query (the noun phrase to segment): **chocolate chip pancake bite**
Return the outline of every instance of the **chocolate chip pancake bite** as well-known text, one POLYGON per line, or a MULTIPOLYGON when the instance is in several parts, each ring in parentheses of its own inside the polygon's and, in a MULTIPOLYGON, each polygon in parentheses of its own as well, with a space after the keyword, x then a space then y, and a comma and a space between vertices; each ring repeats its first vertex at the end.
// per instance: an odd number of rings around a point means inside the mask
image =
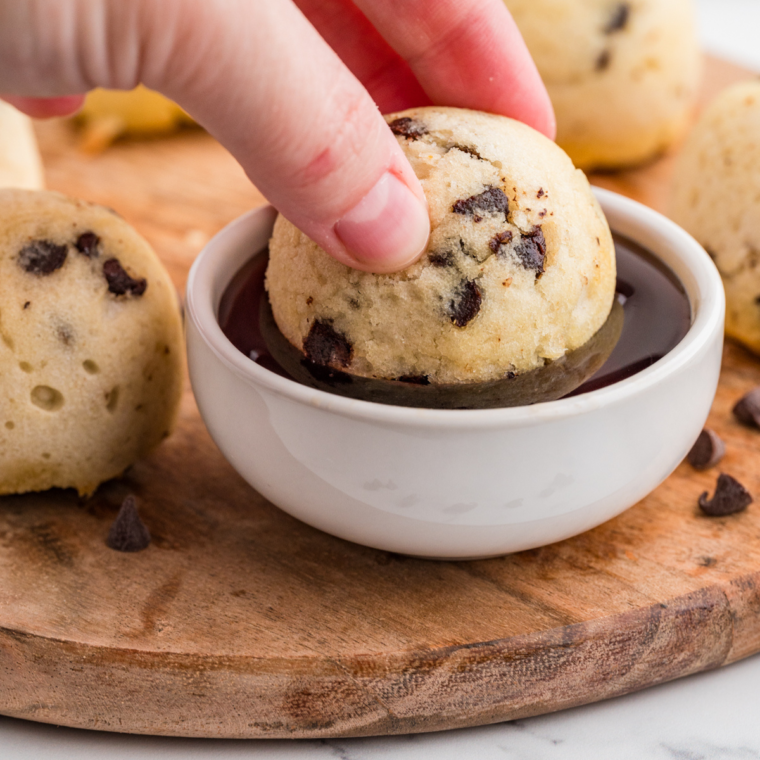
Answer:
POLYGON ((688 137, 678 158, 674 179, 671 216, 703 245, 713 259, 722 277, 726 295, 725 333, 760 355, 760 142, 760 82, 748 81, 733 86, 722 92, 704 112, 688 137))
POLYGON ((505 0, 545 83, 556 113, 558 130, 557 141, 580 169, 613 169, 637 164, 656 156, 684 134, 694 106, 702 66, 692 0, 505 0))
POLYGON ((109 209, 53 193, 6 189, 0 192, 0 462, 0 494, 45 490, 52 487, 75 488, 82 495, 92 493, 100 483, 119 474, 158 445, 173 429, 182 387, 182 327, 176 292, 164 268, 146 241, 126 222, 109 209))
POLYGON ((42 189, 44 185, 42 163, 31 119, 7 103, 0 100, 0 187, 13 187, 29 189, 42 189))
MULTIPOLYGON (((614 248, 609 228, 584 176, 559 147, 532 129, 509 118, 452 108, 427 107, 390 115, 387 120, 422 184, 430 208, 431 238, 422 258, 402 272, 380 275, 357 271, 335 261, 282 216, 277 220, 272 238, 266 283, 276 328, 302 358, 301 365, 312 377, 359 387, 358 378, 392 381, 398 385, 440 388, 470 388, 515 380, 552 365, 559 369, 575 357, 587 372, 595 362, 573 353, 587 345, 606 323, 614 301, 615 275, 614 248)), ((532 397, 528 401, 556 398, 572 389, 561 383, 532 397)), ((611 351, 619 325, 602 341, 611 351)), ((485 405, 507 405, 526 402, 518 398, 485 405)), ((270 345, 281 364, 283 354, 270 345)), ((449 405, 465 406, 456 398, 449 405)))

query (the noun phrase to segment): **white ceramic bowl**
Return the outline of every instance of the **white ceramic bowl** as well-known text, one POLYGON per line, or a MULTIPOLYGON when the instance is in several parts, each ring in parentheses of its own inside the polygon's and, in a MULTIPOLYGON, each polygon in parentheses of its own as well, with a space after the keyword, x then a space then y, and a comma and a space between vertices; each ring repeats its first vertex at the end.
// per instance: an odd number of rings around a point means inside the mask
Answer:
POLYGON ((340 397, 297 384, 254 363, 231 344, 218 326, 217 311, 223 292, 238 269, 268 241, 276 213, 269 207, 252 211, 226 227, 210 241, 193 266, 187 286, 187 335, 190 376, 199 408, 212 437, 238 472, 257 490, 282 509, 309 524, 340 537, 385 550, 433 558, 476 558, 519 551, 562 540, 598 525, 630 507, 661 483, 685 456, 704 424, 717 386, 722 350, 724 299, 720 277, 708 256, 688 234, 658 213, 618 195, 598 189, 597 194, 613 229, 653 252, 681 279, 692 305, 692 326, 681 343, 664 358, 629 379, 584 395, 525 407, 482 410, 440 410, 397 407, 340 397))

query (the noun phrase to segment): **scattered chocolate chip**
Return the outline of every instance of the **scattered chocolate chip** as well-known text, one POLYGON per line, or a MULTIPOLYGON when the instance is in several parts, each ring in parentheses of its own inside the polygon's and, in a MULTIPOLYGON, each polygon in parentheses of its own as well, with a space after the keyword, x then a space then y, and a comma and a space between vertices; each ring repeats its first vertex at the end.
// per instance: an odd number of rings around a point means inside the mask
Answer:
POLYGON ((303 350, 309 360, 315 364, 324 366, 335 365, 346 367, 350 365, 353 355, 353 347, 344 335, 336 331, 330 322, 325 320, 316 320, 313 324, 303 343, 303 350))
POLYGON ((537 193, 537 196, 535 196, 539 199, 545 195, 546 194, 543 188, 540 188, 537 193))
POLYGON ((432 266, 439 267, 447 267, 452 266, 454 262, 453 255, 450 251, 445 251, 441 252, 432 252, 427 256, 432 266))
POLYGON ((625 28, 629 20, 631 9, 629 4, 625 2, 617 4, 612 13, 604 29, 604 33, 609 35, 625 28))
POLYGON ((30 301, 26 301, 23 306, 23 309, 26 310, 31 304, 31 302, 30 301))
POLYGON ((716 465, 723 457, 725 453, 725 445, 721 438, 712 430, 705 428, 701 432, 697 440, 687 455, 687 459, 689 463, 694 469, 702 471, 710 468, 716 465))
POLYGON ((496 234, 489 242, 489 247, 494 253, 498 253, 502 247, 507 245, 513 240, 513 233, 508 230, 496 234))
POLYGON ((405 137, 408 139, 415 140, 427 133, 427 129, 425 125, 408 117, 402 117, 390 122, 389 126, 393 134, 405 137))
POLYGON ((118 296, 129 294, 135 296, 142 296, 147 288, 147 282, 145 278, 133 278, 123 268, 118 259, 112 258, 103 263, 103 272, 108 284, 108 291, 118 296))
POLYGON ((710 567, 716 564, 718 562, 715 558, 708 556, 701 556, 698 561, 699 566, 704 567, 710 567))
POLYGON ((482 295, 478 285, 475 281, 467 280, 462 282, 455 296, 450 302, 448 308, 448 312, 452 322, 458 327, 462 328, 466 326, 479 312, 482 300, 482 295))
POLYGON ((35 240, 23 247, 18 255, 18 263, 26 272, 37 275, 48 275, 62 267, 65 261, 68 250, 66 245, 58 245, 48 240, 35 240))
POLYGON ((398 381, 417 385, 430 385, 430 381, 428 375, 405 375, 397 378, 398 381))
POLYGON ((511 371, 509 371, 504 375, 505 379, 509 379, 509 380, 513 379, 517 376, 515 372, 511 371))
POLYGON ((455 213, 472 216, 475 222, 483 221, 481 216, 475 212, 479 212, 491 214, 504 213, 506 219, 508 215, 508 197, 500 188, 490 187, 483 192, 467 199, 458 200, 454 204, 451 210, 455 213))
POLYGON ((749 427, 760 428, 760 385, 747 393, 734 405, 732 411, 736 419, 741 423, 749 427))
POLYGON ((544 264, 546 253, 546 244, 541 226, 536 226, 530 233, 521 235, 521 239, 514 248, 514 250, 522 265, 527 269, 532 269, 536 271, 537 279, 544 271, 544 264))
POLYGON ((138 514, 136 501, 134 496, 130 495, 124 499, 118 514, 109 531, 106 543, 109 548, 122 552, 137 552, 147 548, 151 540, 150 533, 138 514))
POLYGON ((721 473, 718 479, 713 499, 708 499, 708 492, 704 492, 698 499, 699 506, 704 513, 710 516, 721 516, 733 514, 740 512, 747 508, 753 501, 752 497, 742 484, 731 476, 721 473))
POLYGON ((93 258, 98 256, 100 252, 99 250, 100 238, 94 232, 88 231, 81 234, 77 239, 75 243, 75 248, 82 254, 89 258, 93 258))
POLYGON ((595 65, 595 69, 598 71, 602 71, 606 70, 609 66, 611 61, 611 54, 609 50, 605 48, 599 55, 596 60, 595 65))
POLYGON ((312 305, 314 300, 312 296, 308 296, 306 300, 306 304, 308 305, 312 305))
POLYGON ((475 158, 480 160, 484 160, 483 158, 475 148, 469 146, 465 146, 460 144, 454 144, 448 149, 450 150, 455 149, 470 155, 475 158))

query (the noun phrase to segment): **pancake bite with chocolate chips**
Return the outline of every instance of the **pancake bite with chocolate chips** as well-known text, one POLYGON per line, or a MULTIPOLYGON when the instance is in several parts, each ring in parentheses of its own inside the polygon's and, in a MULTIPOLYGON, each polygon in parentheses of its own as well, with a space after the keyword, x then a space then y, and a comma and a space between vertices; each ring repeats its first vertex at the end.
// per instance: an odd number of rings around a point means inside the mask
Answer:
POLYGON ((536 64, 549 93, 557 118, 557 142, 581 169, 614 169, 637 164, 653 158, 685 133, 693 110, 699 82, 701 62, 692 0, 505 0, 536 64))
MULTIPOLYGON (((426 107, 394 114, 386 118, 421 182, 430 208, 431 236, 424 256, 404 271, 380 275, 357 271, 337 262, 284 218, 277 219, 272 239, 266 283, 276 328, 300 356, 300 367, 316 381, 336 382, 346 394, 385 400, 351 390, 362 378, 392 381, 401 386, 470 388, 515 380, 551 365, 571 367, 573 356, 586 372, 594 361, 575 353, 601 332, 606 346, 618 336, 603 333, 614 301, 615 275, 614 247, 608 226, 585 177, 556 145, 531 128, 505 117, 445 107, 426 107)), ((529 400, 553 399, 571 390, 566 384, 529 400)), ((277 360, 296 376, 297 372, 275 345, 271 346, 277 360)), ((512 405, 520 400, 503 400, 479 405, 512 405)), ((457 399, 439 405, 468 406, 457 399)))
POLYGON ((91 494, 101 482, 118 475, 160 443, 173 429, 182 387, 182 326, 176 293, 168 275, 148 243, 112 210, 50 192, 2 190, 0 194, 0 457, 0 494, 45 490, 52 487, 75 488, 81 494, 91 494))

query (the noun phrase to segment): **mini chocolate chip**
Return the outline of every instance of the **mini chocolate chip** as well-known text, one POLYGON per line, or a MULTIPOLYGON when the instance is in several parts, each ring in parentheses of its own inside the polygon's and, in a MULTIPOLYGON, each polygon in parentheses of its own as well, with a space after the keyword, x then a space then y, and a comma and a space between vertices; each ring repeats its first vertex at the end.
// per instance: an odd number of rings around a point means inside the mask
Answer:
POLYGON ((604 28, 604 33, 608 35, 621 30, 625 28, 629 20, 631 9, 629 3, 623 2, 618 4, 613 10, 608 22, 604 28))
POLYGON ((130 495, 124 499, 118 514, 109 531, 106 543, 109 548, 122 552, 137 552, 147 548, 151 540, 150 533, 138 514, 136 501, 134 496, 130 495))
POLYGON ((501 189, 494 187, 488 187, 484 192, 466 199, 457 200, 452 207, 452 212, 460 214, 473 216, 475 222, 482 221, 482 217, 474 212, 479 212, 491 214, 504 213, 506 219, 508 215, 508 205, 509 201, 506 195, 501 189))
POLYGON ((31 304, 31 302, 30 301, 26 301, 23 306, 23 309, 26 310, 31 304))
POLYGON ((698 563, 701 567, 710 567, 716 564, 718 562, 715 558, 708 556, 703 556, 699 558, 698 563))
POLYGON ((303 343, 303 350, 309 360, 316 364, 325 366, 336 365, 343 367, 348 367, 352 361, 353 353, 353 347, 344 335, 336 331, 330 322, 326 320, 316 320, 313 324, 303 343))
POLYGON ((455 296, 449 303, 448 310, 451 320, 457 327, 464 328, 479 312, 482 300, 481 290, 476 282, 472 280, 465 280, 460 285, 455 296))
POLYGON ((70 324, 58 324, 57 331, 57 337, 63 344, 67 346, 71 345, 74 341, 74 336, 73 329, 70 324))
POLYGON ((543 188, 540 188, 537 193, 537 196, 535 196, 539 199, 545 195, 546 194, 543 188))
POLYGON ((596 60, 595 65, 595 69, 598 71, 602 71, 606 70, 609 66, 611 61, 611 54, 609 50, 605 48, 599 55, 596 60))
POLYGON ((397 378, 398 381, 417 385, 430 385, 430 381, 428 375, 405 375, 397 378))
POLYGON ((452 252, 448 251, 441 252, 431 252, 428 256, 429 261, 433 267, 448 267, 453 265, 454 261, 452 252))
POLYGON ((498 253, 502 247, 507 245, 513 240, 513 233, 508 230, 496 234, 489 242, 489 247, 494 253, 498 253))
POLYGON ((448 149, 451 150, 455 149, 470 155, 477 159, 481 160, 485 160, 479 153, 476 149, 469 146, 465 146, 460 144, 454 144, 448 149))
POLYGON ((749 427, 760 428, 760 385, 747 393, 734 405, 732 411, 736 419, 741 423, 749 427))
POLYGON ((108 284, 108 291, 118 296, 130 294, 136 296, 142 296, 147 288, 147 282, 145 278, 134 278, 129 275, 116 258, 112 258, 103 263, 103 272, 108 284))
POLYGON ((515 372, 513 371, 509 371, 504 375, 505 379, 509 379, 509 380, 513 379, 517 376, 515 372))
POLYGON ((747 508, 753 501, 752 497, 742 484, 731 476, 721 473, 718 479, 713 499, 708 499, 708 491, 701 494, 698 501, 699 506, 704 513, 710 516, 721 516, 733 514, 740 512, 747 508))
POLYGON ((306 304, 308 305, 312 305, 314 300, 312 296, 308 296, 306 300, 306 304))
POLYGON ((23 247, 18 255, 18 263, 26 272, 37 275, 48 275, 62 267, 66 259, 68 250, 66 245, 58 245, 48 240, 35 240, 23 247))
POLYGON ((546 253, 546 244, 541 226, 537 226, 529 233, 521 235, 521 239, 514 248, 515 252, 524 268, 528 269, 532 269, 536 271, 536 278, 540 277, 544 270, 544 264, 546 253))
POLYGON ((100 253, 99 249, 100 237, 90 230, 81 234, 77 239, 75 243, 76 249, 82 254, 89 258, 97 257, 100 253))
POLYGON ((427 133, 428 131, 425 125, 408 117, 401 117, 389 123, 389 126, 393 134, 405 137, 408 139, 415 140, 427 133))
POLYGON ((694 469, 702 471, 710 468, 716 465, 723 457, 725 453, 725 444, 715 432, 709 429, 703 429, 694 445, 687 455, 687 459, 689 463, 694 469))

